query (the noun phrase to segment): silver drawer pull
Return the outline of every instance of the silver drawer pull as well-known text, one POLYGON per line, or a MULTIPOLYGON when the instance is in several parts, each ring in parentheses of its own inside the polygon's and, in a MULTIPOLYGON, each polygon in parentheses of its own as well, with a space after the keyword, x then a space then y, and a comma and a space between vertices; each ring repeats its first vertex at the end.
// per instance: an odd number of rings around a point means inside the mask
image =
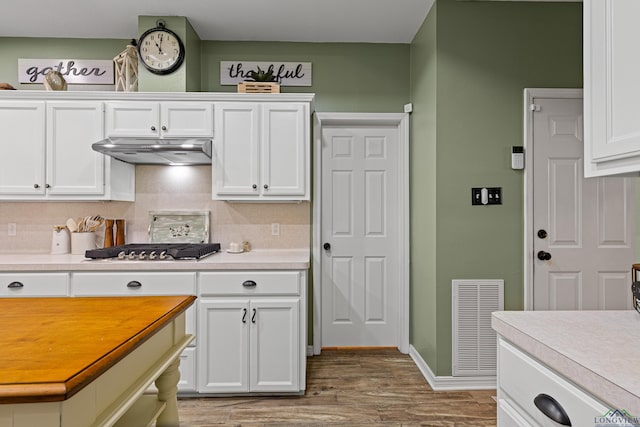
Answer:
POLYGON ((7 287, 10 288, 20 288, 24 287, 24 285, 23 283, 18 281, 14 281, 14 282, 9 283, 7 287))
POLYGON ((130 281, 126 286, 129 288, 138 288, 142 287, 142 286, 141 282, 137 281, 133 280, 135 281, 130 281))
POLYGON ((251 280, 246 280, 248 281, 244 281, 242 285, 244 286, 242 287, 255 287, 257 286, 256 282, 251 280))

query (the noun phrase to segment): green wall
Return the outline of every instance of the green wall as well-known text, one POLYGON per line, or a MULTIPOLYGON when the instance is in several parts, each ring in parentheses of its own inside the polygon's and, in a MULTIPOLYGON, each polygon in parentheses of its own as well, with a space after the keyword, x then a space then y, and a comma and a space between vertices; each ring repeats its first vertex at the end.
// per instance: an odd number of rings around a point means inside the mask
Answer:
POLYGON ((220 61, 248 60, 285 62, 289 61, 312 62, 312 87, 284 87, 280 89, 286 93, 311 92, 316 94, 316 111, 345 112, 401 112, 409 99, 409 45, 403 44, 321 43, 251 42, 234 42, 202 41, 202 87, 204 91, 236 91, 235 86, 220 86, 220 61))
MULTIPOLYGON (((20 90, 44 90, 43 84, 18 84, 18 58, 48 58, 71 59, 94 59, 105 60, 112 59, 125 49, 132 39, 79 39, 57 38, 14 38, 0 37, 0 82, 5 82, 20 90)), ((113 90, 114 85, 70 85, 68 90, 113 90)))
POLYGON ((429 201, 436 200, 437 181, 436 128, 437 119, 436 104, 437 74, 436 35, 437 5, 435 3, 411 46, 410 61, 411 83, 411 99, 414 109, 411 117, 410 170, 410 197, 411 203, 410 214, 411 244, 410 285, 410 342, 433 369, 436 360, 437 326, 436 316, 437 312, 436 288, 432 285, 436 282, 436 241, 437 231, 436 204, 429 201))
MULTIPOLYGON (((582 7, 581 3, 462 2, 454 0, 437 0, 436 9, 431 12, 412 44, 411 57, 413 117, 412 152, 428 156, 435 154, 435 159, 413 155, 413 163, 432 165, 435 169, 435 190, 428 185, 415 188, 416 182, 433 178, 413 169, 412 226, 417 225, 423 216, 432 224, 426 229, 414 227, 412 231, 412 299, 432 298, 436 301, 424 301, 427 307, 433 306, 436 314, 413 309, 411 316, 412 343, 437 376, 451 375, 451 280, 456 279, 505 279, 505 310, 523 309, 523 214, 523 172, 510 169, 510 147, 523 142, 523 89, 539 87, 582 87, 582 7), (470 188, 486 186, 503 187, 503 206, 470 206, 470 188), (423 115, 436 120, 415 120, 420 110, 427 110, 423 115), (435 96, 431 85, 424 86, 423 80, 432 80, 435 73, 435 96), (435 333, 428 325, 435 315, 435 333), (438 115, 427 113, 435 106, 438 115), (435 265, 435 271, 426 271, 435 265)), ((423 306, 417 301, 413 301, 414 306, 423 306)))

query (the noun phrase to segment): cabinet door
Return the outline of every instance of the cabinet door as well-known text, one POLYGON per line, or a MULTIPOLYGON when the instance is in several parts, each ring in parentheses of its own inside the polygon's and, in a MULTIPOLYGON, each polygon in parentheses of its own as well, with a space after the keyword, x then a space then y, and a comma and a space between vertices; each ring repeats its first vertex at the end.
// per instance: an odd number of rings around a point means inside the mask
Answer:
POLYGON ((248 373, 249 366, 248 351, 249 347, 248 330, 250 320, 249 303, 247 299, 221 299, 219 300, 200 300, 198 309, 199 315, 198 323, 199 335, 197 360, 198 370, 198 392, 249 392, 248 373))
POLYGON ((250 391, 299 391, 299 327, 300 323, 299 312, 300 298, 280 298, 276 299, 253 299, 250 306, 251 322, 250 344, 251 352, 250 361, 250 391))
POLYGON ((154 102, 140 102, 132 101, 130 102, 107 102, 105 111, 106 129, 105 133, 107 137, 160 137, 159 108, 159 104, 154 102))
POLYGON ((640 170, 640 102, 640 57, 637 53, 637 41, 640 37, 640 28, 637 24, 640 17, 640 3, 636 0, 584 0, 584 65, 585 151, 585 176, 609 175, 640 170))
POLYGON ((161 133, 163 137, 213 137, 213 103, 184 102, 168 102, 161 104, 161 133))
POLYGON ((44 177, 45 165, 45 102, 1 101, 0 109, 0 194, 7 195, 43 195, 45 190, 45 181, 44 177))
POLYGON ((308 181, 307 172, 309 167, 307 163, 309 146, 308 115, 306 105, 299 104, 264 103, 262 107, 261 155, 262 163, 262 189, 264 197, 275 196, 307 196, 308 181))
POLYGON ((47 128, 46 144, 47 148, 46 175, 47 194, 52 195, 99 195, 104 194, 104 156, 92 149, 91 144, 103 139, 103 102, 86 101, 78 102, 47 102, 47 128))
POLYGON ((213 198, 225 198, 220 196, 233 195, 256 196, 260 194, 260 185, 258 172, 259 164, 258 160, 259 128, 258 124, 259 114, 257 104, 234 103, 225 103, 215 105, 215 118, 216 128, 213 152, 213 198))

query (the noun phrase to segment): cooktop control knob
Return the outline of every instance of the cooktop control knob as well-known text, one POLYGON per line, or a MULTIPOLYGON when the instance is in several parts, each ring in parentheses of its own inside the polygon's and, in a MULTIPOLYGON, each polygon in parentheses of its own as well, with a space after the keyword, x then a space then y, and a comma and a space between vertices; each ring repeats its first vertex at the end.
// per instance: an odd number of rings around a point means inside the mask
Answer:
POLYGON ((138 254, 138 259, 141 260, 145 260, 147 257, 147 255, 145 251, 141 251, 139 255, 138 254))
POLYGON ((167 259, 167 255, 166 251, 162 251, 159 256, 160 261, 161 260, 163 260, 167 259))
POLYGON ((136 259, 136 255, 135 251, 131 251, 128 255, 128 259, 130 260, 134 260, 136 259))
POLYGON ((155 260, 158 256, 156 252, 157 251, 151 251, 149 255, 149 260, 155 260))
POLYGON ((126 254, 125 251, 122 251, 118 253, 117 258, 121 260, 125 259, 126 258, 126 254))

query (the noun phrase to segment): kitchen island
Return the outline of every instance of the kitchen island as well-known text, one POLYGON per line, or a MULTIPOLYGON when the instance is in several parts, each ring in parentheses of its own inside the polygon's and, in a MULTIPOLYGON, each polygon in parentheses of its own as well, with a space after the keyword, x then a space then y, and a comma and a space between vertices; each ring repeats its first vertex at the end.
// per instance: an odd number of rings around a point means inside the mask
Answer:
POLYGON ((640 343, 640 314, 634 311, 516 311, 492 313, 492 326, 499 335, 498 348, 498 415, 499 425, 548 425, 549 420, 533 401, 542 394, 553 397, 566 411, 573 425, 596 425, 595 418, 618 411, 626 416, 640 417, 640 343))
POLYGON ((0 320, 4 326, 0 344, 0 426, 36 426, 40 427, 57 426, 74 427, 124 425, 147 425, 157 418, 157 426, 177 426, 176 385, 178 381, 178 356, 194 337, 185 333, 185 311, 195 300, 195 296, 164 296, 155 297, 61 298, 20 298, 0 299, 0 320), (154 381, 158 391, 156 395, 142 395, 154 381))

